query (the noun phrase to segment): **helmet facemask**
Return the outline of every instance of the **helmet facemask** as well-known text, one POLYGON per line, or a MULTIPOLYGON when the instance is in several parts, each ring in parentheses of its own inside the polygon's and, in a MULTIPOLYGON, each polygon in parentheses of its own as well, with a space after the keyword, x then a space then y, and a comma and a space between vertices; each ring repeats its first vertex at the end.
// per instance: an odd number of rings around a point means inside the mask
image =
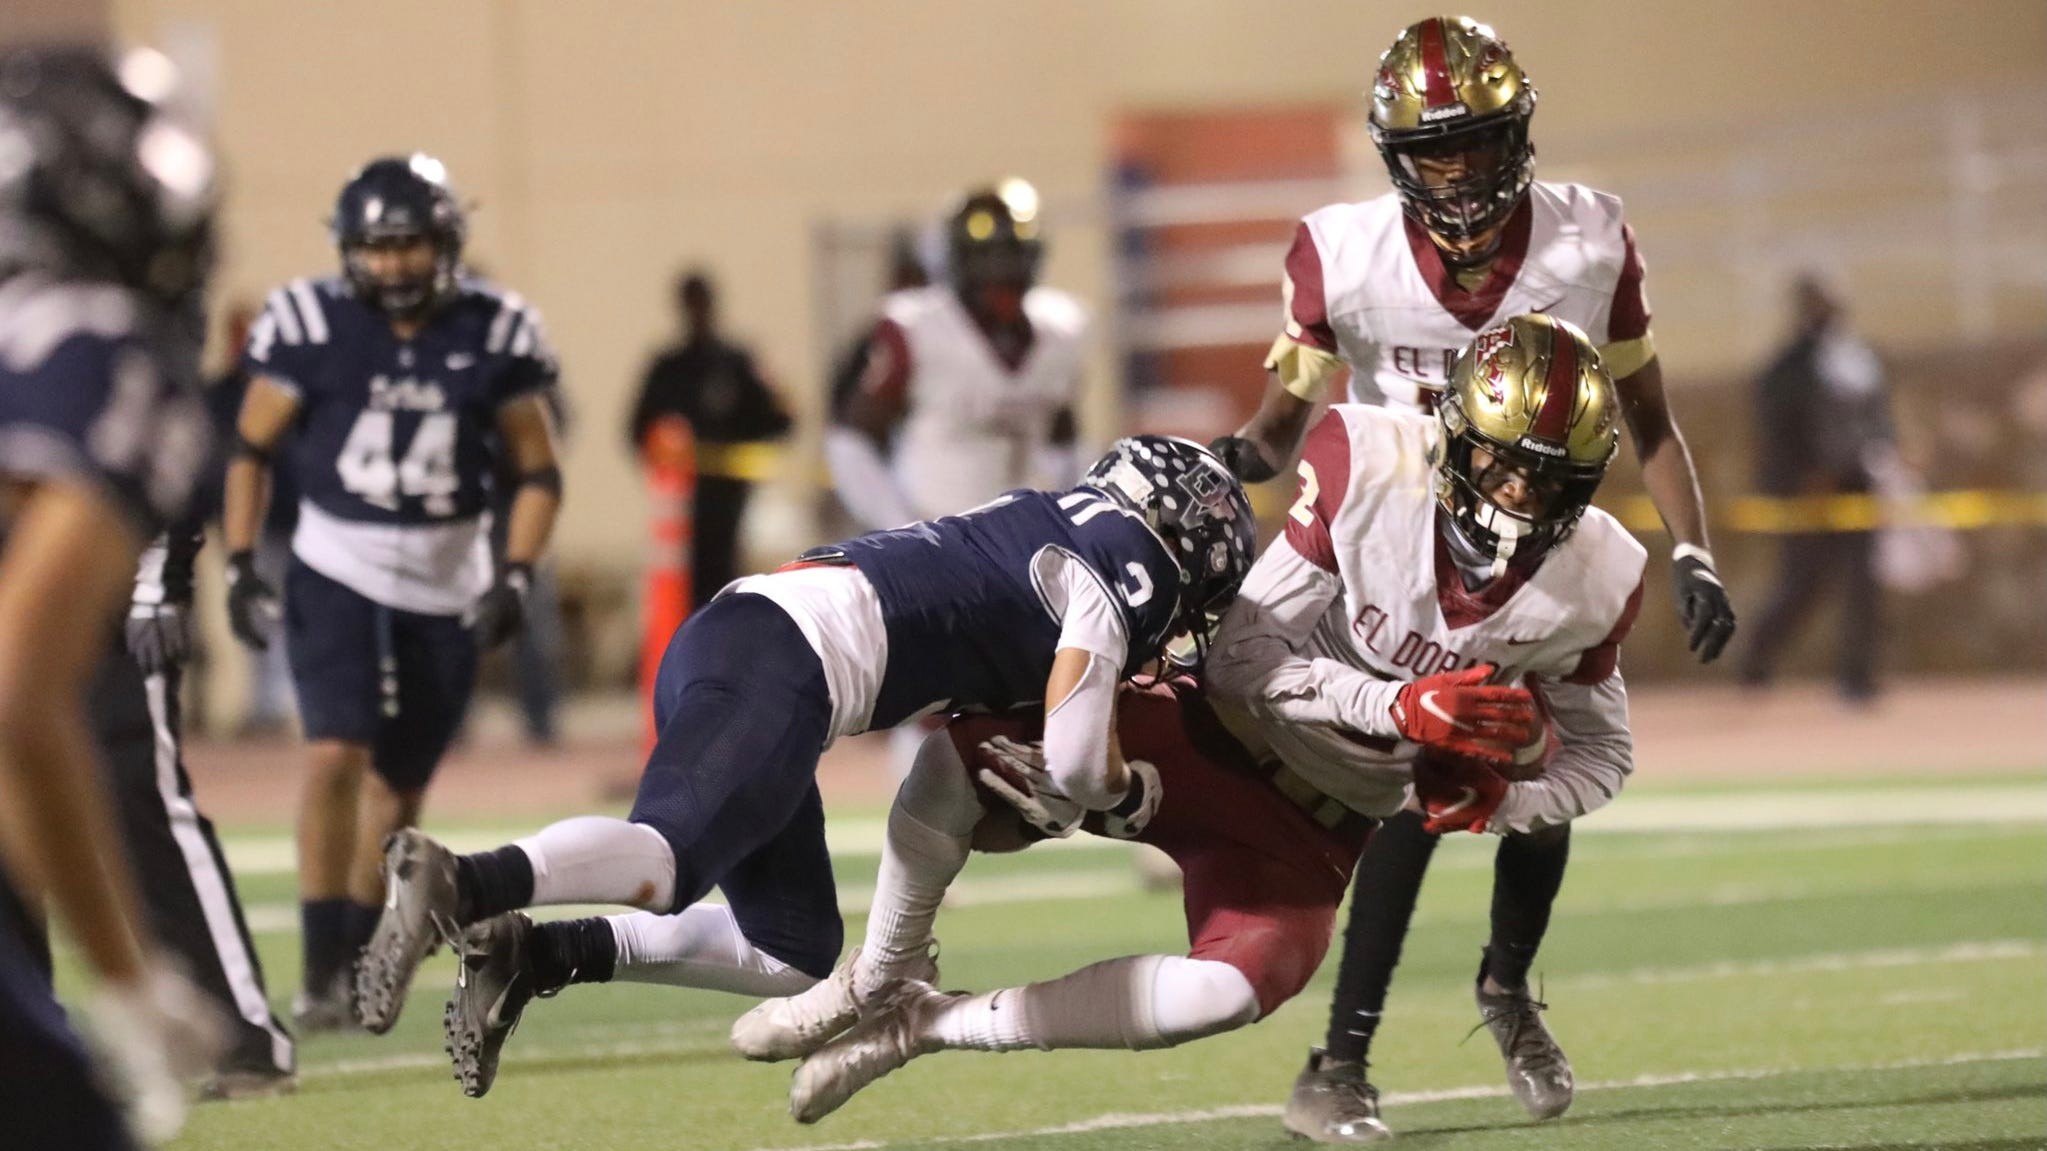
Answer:
POLYGON ((1570 536, 1596 492, 1610 456, 1595 463, 1577 462, 1525 447, 1504 445, 1480 433, 1466 418, 1453 393, 1447 393, 1438 409, 1444 436, 1438 468, 1438 499, 1445 512, 1446 541, 1461 568, 1489 570, 1489 578, 1498 578, 1515 559, 1530 563, 1570 536), (1509 476, 1517 476, 1531 494, 1525 508, 1509 508, 1496 501, 1493 495, 1509 476))
POLYGON ((381 232, 372 229, 342 248, 345 275, 356 295, 395 320, 415 319, 429 311, 436 302, 453 292, 459 255, 429 233, 408 229, 381 232), (431 269, 388 279, 378 276, 370 267, 370 251, 378 247, 406 245, 423 240, 432 246, 434 254, 431 269))
POLYGON ((1257 540, 1254 515, 1244 491, 1219 458, 1191 441, 1161 436, 1139 436, 1117 441, 1112 451, 1088 470, 1082 484, 1100 490, 1141 517, 1171 554, 1180 577, 1173 617, 1161 639, 1161 657, 1178 666, 1197 666, 1204 656, 1215 630, 1255 558, 1257 540))
POLYGON ((1436 239, 1445 263, 1456 268, 1485 262, 1497 252, 1507 221, 1520 203, 1533 179, 1534 157, 1526 116, 1506 115, 1442 136, 1380 140, 1380 151, 1405 212, 1436 239), (1485 244, 1466 249, 1467 242, 1485 237, 1485 244))

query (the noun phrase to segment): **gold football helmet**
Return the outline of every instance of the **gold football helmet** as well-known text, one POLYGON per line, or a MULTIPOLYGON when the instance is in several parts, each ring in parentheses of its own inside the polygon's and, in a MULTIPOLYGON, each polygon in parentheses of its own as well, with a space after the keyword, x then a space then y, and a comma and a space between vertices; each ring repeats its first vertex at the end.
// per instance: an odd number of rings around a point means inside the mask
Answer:
POLYGON ((1437 409, 1443 435, 1438 462, 1438 499, 1449 518, 1449 540, 1458 559, 1470 567, 1491 565, 1497 574, 1515 554, 1530 558, 1566 538, 1588 506, 1618 446, 1619 405, 1612 380, 1586 335, 1572 324, 1544 314, 1526 314, 1482 331, 1456 362, 1437 409), (1525 494, 1520 511, 1501 506, 1493 496, 1510 476, 1525 494))
POLYGON ((1409 26, 1382 56, 1371 92, 1370 132, 1408 215, 1438 238, 1453 263, 1474 263, 1489 258, 1497 247, 1499 228, 1518 205, 1533 179, 1534 149, 1527 134, 1538 92, 1507 46, 1490 27, 1465 17, 1434 17, 1409 26), (1467 242, 1485 237, 1494 233, 1488 242, 1471 251, 1467 242))

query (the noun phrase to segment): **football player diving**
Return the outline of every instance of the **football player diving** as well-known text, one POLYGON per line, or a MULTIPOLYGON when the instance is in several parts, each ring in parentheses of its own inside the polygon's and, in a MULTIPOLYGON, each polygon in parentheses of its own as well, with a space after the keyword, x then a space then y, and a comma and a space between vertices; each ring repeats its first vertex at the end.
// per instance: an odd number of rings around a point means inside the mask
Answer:
MULTIPOLYGON (((1148 436, 1122 440, 1070 491, 1011 491, 978 508, 817 549, 775 572, 739 580, 675 632, 654 687, 658 734, 629 817, 567 819, 499 849, 459 857, 419 832, 402 832, 386 851, 390 900, 360 967, 360 1006, 373 1031, 393 1024, 421 959, 444 938, 458 945, 458 984, 443 1018, 459 1081, 472 1097, 491 1088, 503 1043, 531 999, 572 983, 632 979, 766 996, 798 993, 831 973, 844 940, 815 773, 820 755, 839 737, 949 711, 1045 704, 1044 768, 1080 807, 1124 818, 1148 804, 1147 780, 1111 752, 1110 723, 1118 683, 1158 659, 1169 638, 1205 630, 1234 594, 1256 550, 1255 524, 1243 489, 1214 455, 1190 441, 1148 436), (535 925, 519 908, 560 903, 614 903, 656 912, 535 925), (716 885, 726 905, 698 902, 716 885)), ((913 970, 936 977, 927 957, 913 970)))
POLYGON ((1251 1024, 1297 993, 1322 960, 1353 865, 1377 821, 1417 806, 1430 832, 1491 827, 1526 832, 1563 824, 1613 797, 1632 767, 1618 652, 1637 606, 1644 551, 1611 517, 1587 506, 1617 447, 1618 400, 1597 351, 1569 324, 1536 314, 1488 328, 1459 360, 1434 415, 1342 403, 1307 438, 1298 501, 1225 615, 1202 672, 1206 694, 1184 679, 1123 690, 1112 750, 1145 785, 1146 801, 1130 809, 1091 814, 1065 794, 1026 720, 970 716, 930 740, 892 810, 868 937, 833 980, 754 1009, 734 1027, 734 1045, 755 1058, 805 1057, 791 1084, 791 1114, 814 1122, 908 1060, 945 1049, 1163 1048, 1251 1024), (1053 980, 980 994, 941 992, 915 973, 944 892, 972 849, 1070 833, 1076 827, 1160 846, 1184 871, 1189 953, 1115 958, 1053 980))

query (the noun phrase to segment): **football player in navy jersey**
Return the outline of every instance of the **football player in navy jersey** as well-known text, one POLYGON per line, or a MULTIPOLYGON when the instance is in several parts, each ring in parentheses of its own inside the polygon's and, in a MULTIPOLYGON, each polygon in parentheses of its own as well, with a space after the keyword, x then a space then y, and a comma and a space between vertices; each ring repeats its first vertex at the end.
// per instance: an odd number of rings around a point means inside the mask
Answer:
POLYGON ((1045 703, 1047 766, 1076 801, 1094 810, 1117 811, 1146 803, 1144 788, 1111 747, 1110 712, 1118 683, 1158 657, 1169 636, 1198 629, 1233 596, 1256 547, 1255 523, 1241 487, 1214 455, 1187 441, 1145 436, 1123 441, 1069 492, 1013 491, 977 509, 817 549, 775 573, 739 580, 675 633, 654 690, 659 733, 629 819, 587 817, 563 821, 499 850, 458 857, 423 834, 402 831, 385 853, 389 901, 359 968, 358 1000, 366 1023, 380 1031, 394 1023, 417 965, 439 939, 455 939, 463 962, 446 1029, 466 1092, 488 1090, 501 1044, 528 1000, 569 983, 631 978, 768 996, 795 993, 831 972, 843 940, 815 771, 821 753, 838 737, 951 710, 1045 703), (534 926, 517 908, 558 903, 617 903, 661 913, 534 926), (697 903, 715 885, 728 906, 697 903))
MULTIPOLYGON (((0 795, 0 854, 9 884, 49 900, 63 916, 98 984, 88 1005, 110 1084, 125 1096, 134 1133, 152 1141, 175 1134, 186 1106, 178 1074, 205 1070, 213 1024, 196 991, 163 962, 143 918, 103 794, 86 716, 85 685, 116 630, 141 547, 162 523, 180 514, 206 461, 209 435, 197 387, 195 325, 211 258, 212 160, 206 145, 162 106, 176 84, 170 63, 154 53, 131 53, 116 64, 97 51, 81 48, 0 49, 0 291, 0 795)), ((101 1149, 133 1145, 30 955, 29 924, 0 921, 0 1110, 7 1146, 101 1149)))
POLYGON ((427 782, 461 723, 475 681, 478 655, 517 630, 532 569, 552 529, 562 492, 544 394, 557 372, 537 314, 516 295, 458 275, 465 216, 437 159, 415 154, 373 160, 343 186, 331 225, 345 274, 335 279, 292 281, 271 293, 244 352, 250 378, 226 484, 224 533, 229 553, 229 615, 236 634, 253 647, 267 645, 279 614, 278 594, 257 575, 252 551, 263 516, 274 446, 293 432, 286 460, 302 500, 282 602, 283 631, 311 757, 297 825, 305 981, 294 1014, 305 1031, 350 1026, 351 961, 373 925, 384 894, 376 863, 385 837, 416 822, 427 782), (516 483, 502 564, 494 572, 486 514, 500 457, 516 483))

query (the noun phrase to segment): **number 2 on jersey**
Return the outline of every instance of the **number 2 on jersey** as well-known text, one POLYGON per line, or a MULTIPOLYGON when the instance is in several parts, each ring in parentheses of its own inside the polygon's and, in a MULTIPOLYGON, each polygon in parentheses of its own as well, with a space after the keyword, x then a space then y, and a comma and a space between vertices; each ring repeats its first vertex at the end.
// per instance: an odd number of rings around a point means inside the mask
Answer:
POLYGON ((373 506, 396 511, 402 498, 420 498, 428 515, 452 515, 460 480, 455 466, 456 416, 451 413, 424 414, 402 459, 393 460, 394 413, 386 411, 363 411, 354 423, 335 464, 344 488, 373 506))

